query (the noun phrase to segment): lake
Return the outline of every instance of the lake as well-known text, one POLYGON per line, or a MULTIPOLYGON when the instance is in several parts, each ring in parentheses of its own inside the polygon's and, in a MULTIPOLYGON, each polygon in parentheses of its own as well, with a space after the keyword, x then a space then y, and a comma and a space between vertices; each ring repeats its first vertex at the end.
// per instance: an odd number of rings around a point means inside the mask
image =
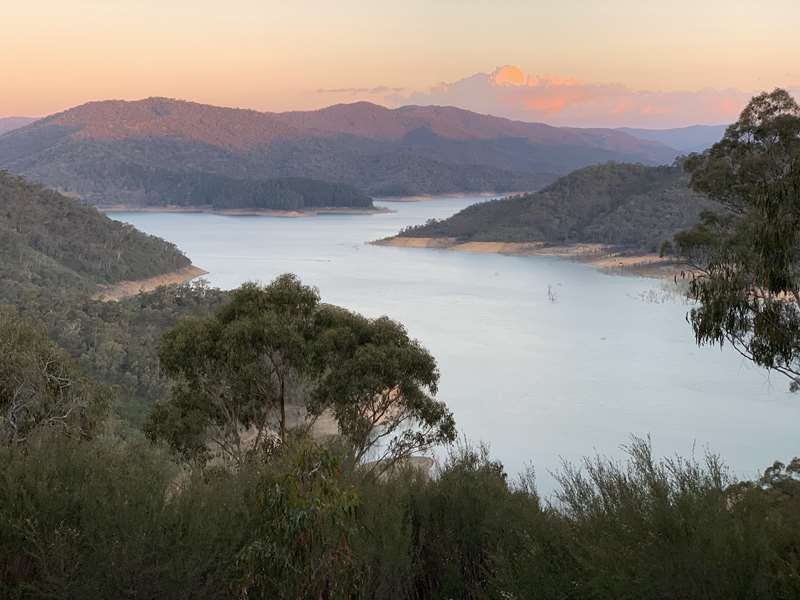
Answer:
POLYGON ((657 454, 701 455, 706 447, 720 454, 739 476, 755 476, 775 459, 786 461, 798 453, 796 420, 800 406, 800 396, 789 393, 786 379, 753 366, 729 349, 695 347, 685 301, 664 291, 660 281, 604 274, 582 264, 550 257, 517 257, 366 245, 368 241, 395 234, 402 227, 444 217, 485 198, 464 196, 413 202, 375 202, 397 212, 372 215, 334 215, 294 218, 217 216, 208 214, 118 213, 111 216, 177 244, 195 264, 209 271, 209 282, 228 289, 250 280, 266 282, 287 271, 318 287, 324 300, 375 317, 385 314, 399 321, 435 355, 441 370, 440 398, 453 409, 460 432, 472 441, 484 441, 513 474, 533 463, 541 489, 551 491, 554 482, 549 472, 558 468, 562 459, 573 461, 597 452, 618 457, 630 434, 651 435, 657 454))

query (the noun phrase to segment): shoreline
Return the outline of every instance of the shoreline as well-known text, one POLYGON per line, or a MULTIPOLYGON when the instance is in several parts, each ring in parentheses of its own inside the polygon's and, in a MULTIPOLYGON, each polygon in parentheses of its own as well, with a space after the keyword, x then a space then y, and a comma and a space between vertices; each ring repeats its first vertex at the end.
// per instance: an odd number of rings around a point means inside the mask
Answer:
POLYGON ((102 285, 95 294, 91 296, 91 300, 98 300, 104 302, 115 302, 146 292, 152 291, 162 286, 187 283, 208 273, 206 270, 190 265, 179 270, 140 280, 127 280, 118 282, 114 284, 102 285))
POLYGON ((530 191, 511 191, 509 192, 453 192, 438 194, 420 194, 408 196, 378 196, 373 199, 376 201, 402 203, 409 203, 430 201, 438 199, 461 198, 465 197, 496 198, 504 198, 515 195, 533 193, 530 191))
POLYGON ((605 273, 636 276, 659 279, 671 279, 687 270, 670 258, 663 258, 653 253, 627 254, 605 244, 585 243, 562 245, 549 245, 543 242, 461 242, 454 238, 411 237, 394 236, 368 243, 375 245, 403 248, 434 249, 473 253, 487 253, 514 256, 545 256, 569 259, 587 264, 605 273))
POLYGON ((366 208, 324 207, 310 209, 296 210, 256 209, 241 208, 233 209, 215 209, 211 207, 195 206, 188 207, 178 206, 163 206, 147 207, 119 204, 118 205, 96 206, 97 211, 104 213, 166 213, 189 214, 211 214, 220 216, 241 217, 265 217, 294 218, 325 215, 366 215, 392 213, 392 209, 381 207, 366 208))

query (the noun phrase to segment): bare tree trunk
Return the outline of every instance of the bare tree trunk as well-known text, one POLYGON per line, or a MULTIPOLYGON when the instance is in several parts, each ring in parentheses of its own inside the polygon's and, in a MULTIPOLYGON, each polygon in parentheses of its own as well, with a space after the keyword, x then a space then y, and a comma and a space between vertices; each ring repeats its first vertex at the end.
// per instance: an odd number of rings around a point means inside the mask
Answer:
POLYGON ((283 377, 280 377, 280 434, 281 442, 285 444, 286 438, 286 421, 285 398, 285 388, 284 381, 283 377))

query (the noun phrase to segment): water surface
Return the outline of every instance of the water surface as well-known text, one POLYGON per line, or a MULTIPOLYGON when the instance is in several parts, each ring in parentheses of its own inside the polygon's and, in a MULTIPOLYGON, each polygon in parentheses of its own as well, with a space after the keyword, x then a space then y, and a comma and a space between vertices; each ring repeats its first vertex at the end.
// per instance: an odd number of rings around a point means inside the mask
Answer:
POLYGON ((228 217, 205 214, 119 213, 112 216, 177 244, 197 265, 209 271, 210 283, 228 289, 252 279, 267 282, 283 272, 295 272, 304 282, 318 287, 324 300, 376 317, 384 314, 400 321, 437 357, 441 372, 440 397, 453 409, 460 431, 472 440, 484 440, 512 474, 534 463, 541 486, 548 491, 553 483, 548 471, 559 467, 561 458, 574 461, 594 451, 617 456, 630 434, 651 435, 658 454, 702 452, 706 446, 721 454, 739 475, 752 476, 776 459, 786 460, 798 453, 796 426, 800 397, 787 392, 786 380, 750 365, 733 351, 696 347, 685 317, 688 308, 683 301, 666 295, 655 280, 607 275, 585 265, 550 257, 519 257, 372 246, 365 242, 395 234, 401 227, 449 215, 483 198, 457 197, 410 203, 378 202, 397 212, 377 215, 335 215, 297 218, 228 217))

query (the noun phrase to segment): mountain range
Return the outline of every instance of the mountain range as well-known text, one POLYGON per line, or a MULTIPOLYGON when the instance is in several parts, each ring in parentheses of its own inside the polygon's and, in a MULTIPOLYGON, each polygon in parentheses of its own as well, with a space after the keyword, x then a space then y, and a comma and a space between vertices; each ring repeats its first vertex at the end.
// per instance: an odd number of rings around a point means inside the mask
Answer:
POLYGON ((683 154, 688 154, 694 152, 701 152, 720 140, 723 136, 727 125, 694 125, 680 128, 664 129, 620 128, 618 130, 640 139, 658 142, 670 147, 683 154))
MULTIPOLYGON (((360 191, 373 196, 431 194, 465 191, 512 192, 538 189, 575 168, 610 161, 628 161, 655 164, 670 163, 678 152, 661 142, 641 139, 620 130, 565 128, 493 117, 451 107, 413 106, 391 109, 364 102, 332 106, 321 110, 272 113, 219 107, 163 98, 151 98, 139 101, 104 101, 88 103, 34 122, 0 136, 0 167, 99 205, 205 204, 209 195, 231 189, 228 207, 250 206, 257 197, 262 208, 270 208, 272 189, 284 189, 292 179, 303 179, 303 189, 323 190, 325 184, 349 187, 337 189, 342 202, 364 206, 360 191)), ((333 198, 337 193, 326 188, 321 198, 333 198)))

